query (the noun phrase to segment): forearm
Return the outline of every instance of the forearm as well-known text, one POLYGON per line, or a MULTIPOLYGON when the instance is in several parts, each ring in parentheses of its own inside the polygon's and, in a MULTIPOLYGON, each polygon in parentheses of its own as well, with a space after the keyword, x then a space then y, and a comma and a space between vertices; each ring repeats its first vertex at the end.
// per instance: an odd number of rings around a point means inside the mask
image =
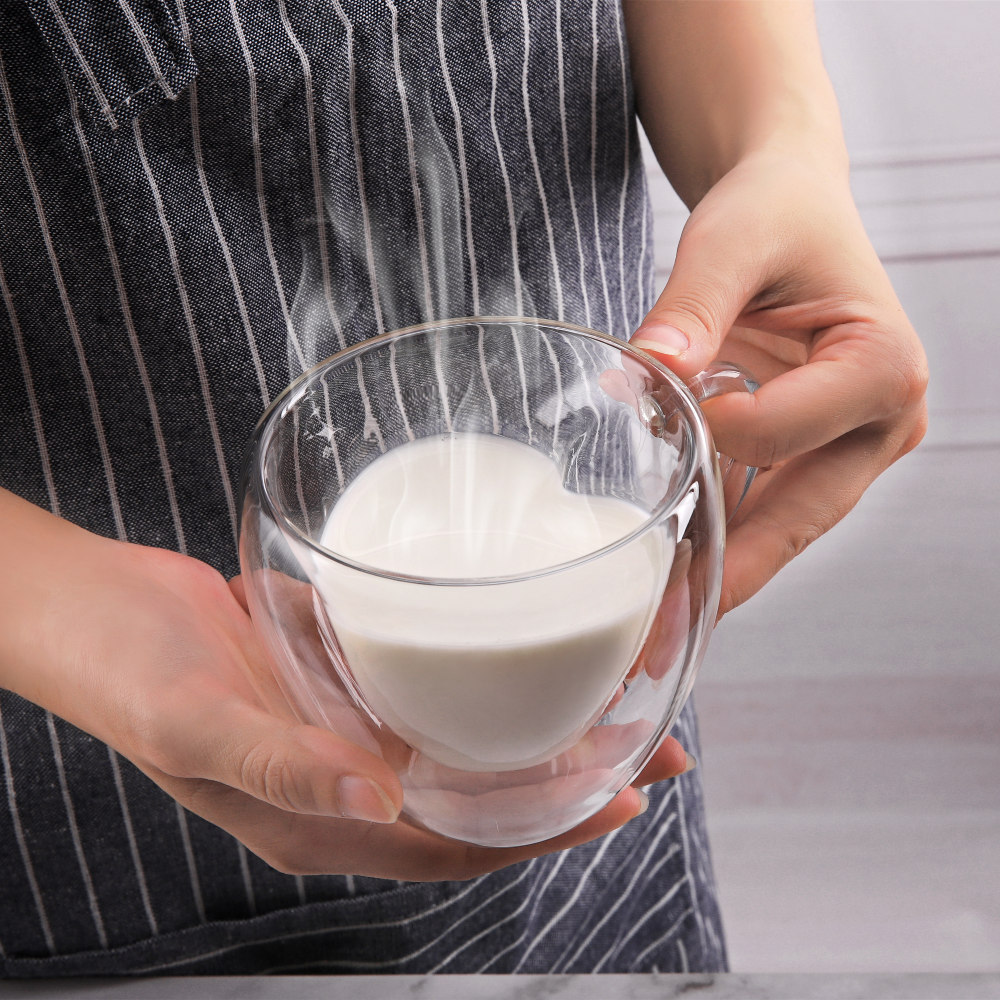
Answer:
POLYGON ((664 171, 682 199, 692 208, 721 177, 750 155, 805 155, 817 168, 847 180, 847 161, 836 98, 822 62, 812 5, 798 0, 625 0, 623 5, 639 116, 664 171))

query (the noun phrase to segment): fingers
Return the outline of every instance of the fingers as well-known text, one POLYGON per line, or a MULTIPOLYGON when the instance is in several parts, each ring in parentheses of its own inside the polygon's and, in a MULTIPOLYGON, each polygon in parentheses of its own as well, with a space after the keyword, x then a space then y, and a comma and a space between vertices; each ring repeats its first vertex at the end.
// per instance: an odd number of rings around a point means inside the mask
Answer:
POLYGON ((290 874, 342 873, 417 881, 465 880, 532 858, 585 843, 618 828, 644 811, 648 800, 631 785, 622 790, 608 806, 566 834, 541 843, 513 848, 487 848, 451 840, 401 821, 389 826, 278 810, 231 787, 208 781, 182 779, 147 770, 148 774, 187 809, 233 834, 272 867, 290 874))
POLYGON ((470 876, 462 874, 465 846, 401 822, 390 824, 306 814, 278 809, 231 786, 207 780, 178 778, 144 767, 148 775, 188 810, 229 832, 259 857, 277 870, 295 875, 340 873, 418 881, 470 876))
POLYGON ((249 614, 249 607, 245 588, 245 584, 242 575, 237 575, 228 582, 229 588, 237 602, 244 611, 249 614))
POLYGON ((355 819, 378 823, 394 823, 402 806, 402 788, 390 765, 373 753, 329 731, 281 720, 223 689, 214 689, 210 681, 201 681, 196 690, 187 684, 179 694, 183 704, 167 705, 163 717, 170 720, 154 742, 157 750, 145 756, 149 763, 169 776, 207 780, 225 785, 279 809, 314 815, 355 819))
POLYGON ((690 770, 696 765, 694 758, 687 754, 683 747, 675 738, 667 736, 653 756, 640 773, 633 781, 633 785, 642 786, 651 784, 677 776, 690 770))
MULTIPOLYGON (((392 824, 288 811, 230 785, 211 780, 176 777, 146 765, 143 770, 186 808, 228 831, 271 866, 291 874, 343 873, 417 881, 469 879, 525 860, 572 847, 608 833, 644 812, 649 802, 644 794, 632 786, 625 787, 608 806, 566 834, 537 844, 505 849, 486 848, 455 841, 416 827, 403 820, 392 824)), ((667 737, 636 781, 646 785, 690 770, 695 764, 675 739, 667 737)))
POLYGON ((750 466, 767 467, 825 445, 856 428, 894 418, 915 423, 922 408, 927 379, 926 361, 916 337, 909 338, 859 325, 827 331, 809 361, 766 382, 753 394, 731 393, 706 401, 703 408, 720 451, 750 466))
POLYGON ((768 235, 777 231, 764 198, 758 197, 754 203, 729 197, 729 189, 738 190, 741 178, 734 176, 724 178, 694 210, 682 235, 669 279, 659 299, 630 340, 633 345, 653 354, 683 379, 692 378, 715 358, 722 340, 749 302, 764 288, 776 281, 787 254, 782 240, 768 235))
POLYGON ((719 617, 746 601, 792 559, 849 513, 873 480, 904 451, 916 444, 914 435, 901 426, 888 434, 872 428, 858 429, 763 476, 759 491, 728 534, 719 617))

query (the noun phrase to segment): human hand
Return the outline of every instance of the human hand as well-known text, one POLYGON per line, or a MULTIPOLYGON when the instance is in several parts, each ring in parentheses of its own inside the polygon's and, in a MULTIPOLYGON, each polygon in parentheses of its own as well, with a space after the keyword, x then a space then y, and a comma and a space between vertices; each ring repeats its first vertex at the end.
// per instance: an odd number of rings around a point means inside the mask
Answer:
MULTIPOLYGON (((238 580, 231 587, 208 565, 177 553, 112 541, 89 533, 0 490, 0 537, 7 571, 0 580, 0 684, 110 744, 189 810, 224 828, 276 869, 301 874, 340 872, 408 880, 466 879, 525 859, 580 844, 620 826, 643 810, 644 796, 629 786, 606 808, 570 832, 545 843, 510 849, 490 849, 454 842, 397 820, 403 793, 393 770, 381 757, 333 733, 297 723, 275 682, 254 634, 238 580)), ((687 757, 678 743, 669 737, 635 782, 642 786, 684 771, 687 757)))
POLYGON ((926 427, 926 360, 921 346, 864 231, 839 161, 805 145, 799 150, 757 150, 724 175, 696 205, 684 229, 668 285, 631 340, 687 380, 717 358, 742 364, 763 384, 755 394, 729 393, 702 405, 720 451, 761 471, 729 529, 720 616, 745 601, 796 555, 848 513, 874 478, 920 442, 926 427))

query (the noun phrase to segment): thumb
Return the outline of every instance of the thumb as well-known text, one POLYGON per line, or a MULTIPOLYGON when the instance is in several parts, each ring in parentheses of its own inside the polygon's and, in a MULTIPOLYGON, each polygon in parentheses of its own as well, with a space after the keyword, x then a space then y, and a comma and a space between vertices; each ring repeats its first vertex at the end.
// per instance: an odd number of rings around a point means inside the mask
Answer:
POLYGON ((402 806, 402 788, 392 768, 379 756, 331 732, 307 725, 289 724, 239 699, 215 702, 209 719, 194 711, 174 729, 168 746, 161 748, 161 753, 144 755, 157 769, 174 777, 207 779, 228 785, 286 811, 384 823, 394 823, 402 806))
POLYGON ((711 192, 696 208, 684 229, 669 280, 659 298, 631 339, 632 345, 650 353, 686 381, 703 370, 715 359, 723 340, 747 305, 762 288, 771 283, 767 249, 761 246, 759 220, 745 218, 734 220, 733 214, 720 211, 720 204, 705 204, 713 200, 711 192))

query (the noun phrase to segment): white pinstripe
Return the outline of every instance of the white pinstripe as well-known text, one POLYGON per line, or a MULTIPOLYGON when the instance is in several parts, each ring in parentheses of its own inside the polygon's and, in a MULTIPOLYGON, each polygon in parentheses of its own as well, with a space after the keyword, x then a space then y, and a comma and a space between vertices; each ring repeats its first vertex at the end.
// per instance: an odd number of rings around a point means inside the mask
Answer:
POLYGON ((569 152, 568 130, 565 100, 565 84, 562 33, 562 0, 555 0, 557 69, 561 130, 564 165, 579 262, 580 285, 584 304, 586 326, 592 326, 591 312, 587 287, 582 237, 573 184, 569 152))
POLYGON ((264 191, 263 169, 259 125, 256 73, 240 20, 235 0, 230 0, 229 4, 233 22, 243 56, 248 76, 250 105, 251 135, 255 174, 256 190, 263 237, 266 251, 286 328, 287 333, 294 344, 299 344, 291 318, 273 246, 264 191))
MULTIPOLYGON (((437 112, 428 89, 422 92, 422 115, 416 135, 420 140, 418 167, 426 211, 425 223, 433 291, 436 297, 436 317, 443 318, 477 314, 477 310, 469 305, 469 295, 466 289, 466 251, 468 220, 456 159, 436 119, 437 112)), ((478 296, 478 261, 475 272, 469 271, 470 283, 478 296)))
MULTIPOLYGON (((638 920, 629 920, 629 931, 622 938, 621 931, 625 928, 620 928, 615 942, 596 965, 592 967, 591 971, 597 973, 608 959, 619 952, 630 939, 637 933, 641 926, 664 906, 668 904, 684 885, 690 882, 687 876, 681 876, 665 894, 661 896, 653 906, 646 910, 638 920)), ((674 843, 649 872, 646 878, 647 882, 651 881, 660 868, 677 853, 680 848, 674 843)))
POLYGON ((661 817, 675 794, 672 789, 665 797, 643 834, 620 864, 610 881, 615 881, 620 871, 628 864, 650 832, 656 828, 657 831, 647 849, 642 863, 634 870, 627 886, 597 924, 593 927, 583 942, 569 959, 564 961, 565 956, 574 945, 577 935, 568 943, 559 959, 553 967, 553 971, 567 971, 583 952, 589 943, 626 900, 634 887, 657 845, 673 824, 677 813, 673 813, 661 822, 661 817))
POLYGON ((2 712, 0 707, 0 758, 2 762, 7 794, 7 802, 20 854, 48 951, 53 956, 56 952, 53 936, 37 880, 24 833, 17 804, 13 775, 2 712))
POLYGON ((95 927, 102 948, 108 949, 108 942, 91 876, 84 852, 75 815, 75 811, 70 794, 60 745, 52 713, 47 711, 45 715, 69 828, 95 927))
POLYGON ((307 533, 311 534, 310 518, 304 496, 299 456, 299 409, 293 409, 293 463, 295 475, 296 491, 297 497, 307 533))
MULTIPOLYGON (((414 207, 417 236, 425 303, 424 312, 427 321, 434 320, 435 314, 430 278, 429 256, 423 217, 423 203, 417 170, 414 136, 406 89, 402 73, 398 26, 398 10, 392 0, 386 0, 392 21, 393 64, 407 144, 408 163, 414 207)), ((390 371, 395 394, 404 420, 404 427, 408 440, 413 441, 415 436, 410 426, 403 402, 396 364, 396 346, 394 342, 390 347, 390 371)))
POLYGON ((398 10, 393 0, 386 0, 386 4, 390 11, 392 22, 393 61, 397 90, 399 95, 406 138, 412 195, 414 200, 418 247, 421 265, 425 302, 425 319, 431 322, 435 317, 431 286, 428 249, 424 227, 422 195, 418 179, 414 136, 407 94, 402 72, 398 32, 398 10))
MULTIPOLYGON (((319 161, 315 116, 314 88, 310 60, 291 26, 284 0, 279 0, 279 12, 285 32, 297 54, 304 77, 306 114, 311 167, 322 280, 325 303, 341 349, 346 348, 346 341, 333 299, 328 253, 324 199, 319 161)), ((303 358, 303 368, 308 367, 303 358)), ((313 363, 320 358, 312 358, 313 363)))
POLYGON ((389 363, 391 380, 393 385, 394 394, 402 416, 405 433, 409 441, 415 441, 415 436, 410 425, 402 397, 402 392, 398 376, 396 357, 397 350, 395 340, 389 346, 390 362, 389 363))
POLYGON ((553 367, 556 386, 556 406, 553 424, 553 452, 557 449, 560 424, 564 405, 564 400, 561 369, 556 354, 548 337, 543 330, 539 330, 553 367))
POLYGON ((305 905, 307 902, 307 895, 304 877, 300 875, 296 875, 294 878, 298 897, 300 905, 305 905))
POLYGON ((140 892, 151 933, 156 936, 159 932, 157 923, 151 902, 144 870, 135 835, 130 811, 128 804, 116 751, 108 745, 107 750, 121 809, 133 864, 139 883, 140 892))
POLYGON ((691 887, 691 904, 695 913, 695 919, 698 929, 703 953, 706 948, 706 942, 705 921, 698 905, 698 899, 697 886, 691 868, 691 856, 688 832, 687 830, 684 799, 679 787, 681 781, 679 777, 676 781, 678 788, 678 808, 680 819, 681 840, 686 876, 691 887))
MULTIPOLYGON (((285 32, 296 51, 304 77, 308 134, 322 278, 325 302, 341 348, 346 347, 346 341, 333 299, 326 229, 325 199, 323 194, 315 120, 314 91, 311 64, 291 25, 284 0, 279 0, 279 7, 285 32)), ((364 180, 355 104, 355 70, 353 54, 353 29, 337 0, 332 0, 347 33, 350 82, 349 102, 358 181, 370 282, 378 332, 384 332, 368 212, 364 189, 364 180)), ((374 428, 381 450, 386 451, 381 429, 373 415, 360 364, 356 362, 359 389, 363 397, 366 416, 364 433, 367 438, 374 428)), ((396 398, 408 436, 413 437, 403 403, 395 370, 393 350, 390 356, 396 398)), ((336 454, 337 447, 329 410, 329 400, 327 395, 327 415, 331 430, 330 445, 336 454)), ((340 466, 339 453, 335 458, 339 474, 340 466)))
POLYGON ((316 928, 308 931, 296 931, 248 942, 241 942, 217 948, 194 956, 139 968, 135 972, 150 973, 174 969, 197 962, 201 962, 246 947, 257 947, 297 939, 304 939, 320 935, 405 926, 447 909, 474 891, 483 880, 490 876, 483 876, 469 883, 467 887, 451 898, 410 916, 392 921, 316 928))
POLYGON ((511 972, 516 975, 533 951, 551 930, 572 908, 579 898, 590 876, 603 857, 608 848, 617 836, 621 828, 617 828, 604 837, 600 846, 579 879, 576 887, 567 901, 533 938, 529 946, 522 954, 517 964, 511 972))
MULTIPOLYGON (((259 387, 259 391, 265 408, 270 404, 270 396, 252 325, 232 253, 216 211, 204 166, 200 130, 200 123, 197 82, 193 80, 189 86, 189 105, 191 113, 192 141, 196 170, 204 201, 220 246, 233 290, 259 387)), ((293 335, 292 344, 302 353, 297 340, 293 335)))
POLYGON ((648 241, 648 222, 649 206, 645 168, 640 161, 640 168, 639 172, 642 189, 641 199, 642 211, 641 244, 640 258, 638 272, 639 314, 638 319, 640 324, 652 304, 649 300, 652 293, 646 273, 646 261, 648 241))
POLYGON ((258 911, 252 884, 252 879, 249 867, 248 854, 246 847, 239 841, 234 838, 234 842, 237 848, 241 873, 248 906, 251 916, 256 916, 258 911))
POLYGON ((497 402, 493 392, 488 370, 485 354, 485 333, 483 325, 477 325, 478 335, 478 349, 481 371, 488 396, 491 410, 493 434, 498 435, 500 430, 499 425, 497 402))
MULTIPOLYGON (((617 467, 615 478, 615 484, 619 490, 616 495, 627 501, 628 495, 625 491, 631 478, 631 467, 625 468, 625 455, 622 449, 615 449, 614 460, 617 467)), ((613 417, 618 426, 614 436, 616 440, 628 440, 628 433, 629 415, 618 409, 613 417)))
MULTIPOLYGON (((512 971, 517 972, 538 943, 574 904, 582 891, 585 882, 607 848, 606 842, 601 847, 582 876, 579 884, 570 899, 556 915, 545 926, 532 942, 530 947, 525 951, 517 965, 512 971)), ((647 877, 648 881, 677 850, 676 844, 657 864, 647 877)), ((599 972, 600 968, 607 956, 607 954, 590 972, 599 972)), ((620 827, 607 836, 610 840, 621 831, 620 827)), ((528 933, 527 929, 514 945, 520 943, 528 933)), ((512 945, 504 951, 511 951, 512 945)), ((556 970, 554 965, 550 971, 556 970)), ((499 954, 493 961, 500 957, 499 954)))
MULTIPOLYGON (((302 966, 292 968, 326 966, 355 969, 384 969, 404 964, 429 950, 455 931, 460 925, 520 883, 528 874, 532 866, 530 863, 522 874, 497 891, 449 925, 443 932, 416 950, 395 959, 379 961, 332 960, 320 962, 310 962, 302 966)), ((269 970, 264 970, 261 974, 283 970, 289 971, 289 966, 279 966, 269 970)), ((439 964, 438 969, 451 960, 451 956, 443 963, 439 964)), ((481 882, 490 877, 486 876, 481 882)))
MULTIPOLYGON (((416 952, 406 956, 406 960, 413 958, 437 944, 453 932, 463 923, 485 908, 519 884, 526 878, 533 868, 537 859, 532 859, 519 876, 489 896, 478 905, 448 926, 446 930, 416 952)), ((452 953, 445 961, 437 965, 431 972, 435 972, 447 965, 458 951, 452 953)), ((481 881, 485 881, 491 876, 486 876, 481 881)), ((401 964, 395 962, 391 964, 401 964)))
MULTIPOLYGON (((494 923, 478 933, 452 952, 428 972, 428 974, 436 974, 445 968, 462 952, 480 941, 499 927, 520 915, 531 902, 532 894, 530 890, 520 905, 506 917, 494 923)), ((534 858, 528 865, 527 870, 531 870, 540 859, 534 858)))
POLYGON ((522 97, 526 120, 526 135, 529 152, 539 192, 544 224, 548 238, 557 302, 557 318, 562 321, 565 317, 564 297, 552 223, 546 193, 536 152, 528 86, 528 79, 530 44, 530 24, 527 0, 521 0, 522 19, 524 28, 524 56, 522 76, 522 97))
POLYGON ((624 334, 627 339, 632 327, 629 318, 626 300, 624 256, 625 252, 624 241, 624 224, 626 200, 630 180, 631 158, 630 141, 631 133, 630 129, 631 121, 628 104, 628 80, 626 68, 624 44, 622 34, 622 16, 620 4, 615 4, 615 22, 619 54, 621 77, 624 134, 625 138, 623 156, 624 174, 619 203, 618 235, 619 239, 619 266, 620 294, 624 327, 624 334))
POLYGON ((324 398, 326 420, 330 446, 334 460, 335 468, 340 489, 343 490, 345 481, 340 457, 336 442, 336 428, 333 427, 328 384, 324 377, 321 382, 324 398))
POLYGON ((180 803, 175 800, 174 804, 178 825, 180 832, 193 896, 200 923, 205 924, 207 920, 191 839, 186 814, 180 803))
MULTIPOLYGON (((590 471, 590 492, 592 496, 595 491, 595 480, 596 450, 602 416, 594 401, 589 375, 574 339, 570 337, 567 341, 576 359, 581 375, 580 382, 583 386, 588 403, 587 404, 594 414, 596 423, 594 429, 594 444, 592 449, 590 471)), ((576 459, 576 471, 577 487, 580 488, 579 475, 579 459, 576 459)), ((588 350, 587 357, 592 357, 588 350)))
MULTIPOLYGON (((597 489, 595 476, 598 465, 597 455, 602 432, 609 437, 608 427, 611 417, 608 407, 607 397, 602 395, 600 409, 593 401, 589 380, 585 378, 586 390, 597 418, 591 455, 591 472, 590 491, 593 495, 597 489)), ((581 348, 590 363, 590 371, 601 370, 606 366, 606 356, 605 349, 594 345, 589 341, 582 342, 581 348)), ((605 491, 606 466, 604 462, 600 464, 601 488, 602 495, 605 491)), ((573 350, 577 351, 574 343, 573 350)))
MULTIPOLYGON (((676 945, 681 964, 681 973, 687 974, 689 971, 689 964, 685 946, 682 939, 677 939, 676 945)), ((645 952, 640 954, 638 961, 644 956, 645 952)), ((682 914, 681 919, 688 914, 682 914)), ((671 928, 672 932, 675 928, 671 928)))
POLYGON ((74 126, 94 197, 99 219, 113 274, 123 318, 149 410, 179 551, 186 554, 187 548, 180 512, 175 492, 173 475, 167 453, 166 444, 153 391, 136 331, 130 307, 110 224, 96 172, 90 147, 82 127, 78 103, 70 81, 65 80, 74 126))
POLYGON ((117 129, 119 124, 103 91, 98 82, 93 70, 84 56, 56 0, 48 0, 48 4, 66 41, 84 72, 100 104, 102 112, 108 121, 112 129, 117 129))
POLYGON ((234 542, 238 542, 238 527, 235 502, 227 468, 199 339, 186 287, 181 270, 172 231, 166 215, 161 196, 145 152, 138 117, 132 122, 138 155, 152 193, 165 240, 191 343, 210 430, 230 519, 234 542))
POLYGON ((576 904, 582 894, 591 874, 603 858, 608 849, 623 829, 619 827, 603 837, 601 844, 581 876, 573 892, 564 904, 535 936, 511 973, 517 973, 529 956, 538 945, 548 934, 570 911, 576 904))
POLYGON ((525 929, 515 942, 496 957, 497 958, 519 946, 530 933, 540 905, 543 898, 565 862, 569 855, 569 850, 563 850, 556 855, 556 860, 544 881, 537 892, 531 912, 527 919, 525 929))
MULTIPOLYGON (((30 367, 25 349, 23 337, 11 294, 0 261, 0 288, 10 320, 27 393, 30 411, 51 510, 55 515, 60 516, 60 508, 50 464, 48 449, 30 367)), ((0 67, 2 67, 2 56, 0 56, 0 67)))
MULTIPOLYGON (((203 198, 224 258, 243 326, 265 408, 269 403, 269 394, 244 296, 230 248, 217 215, 204 166, 201 140, 197 82, 193 79, 189 85, 189 104, 191 116, 192 144, 196 169, 203 198)), ((183 0, 176 0, 183 40, 190 46, 191 38, 183 0)), ((297 341, 293 339, 293 345, 298 346, 297 341)))
POLYGON ((534 440, 527 391, 526 374, 520 341, 515 328, 511 326, 510 331, 514 346, 518 371, 522 392, 522 407, 528 433, 528 443, 534 440))
POLYGON ((175 100, 177 95, 169 86, 149 41, 142 27, 136 18, 134 13, 126 0, 118 0, 119 6, 125 15, 143 51, 149 65, 153 71, 157 82, 166 97, 171 100, 175 100))
MULTIPOLYGON (((512 260, 515 302, 515 314, 520 316, 524 313, 522 283, 520 268, 516 218, 510 180, 499 134, 496 116, 496 104, 498 81, 497 69, 489 22, 487 0, 481 0, 481 15, 488 62, 491 75, 491 87, 489 119, 503 182, 508 214, 512 260)), ((528 57, 525 53, 525 65, 528 57)))
POLYGON ((448 67, 445 48, 442 15, 442 0, 436 0, 436 28, 439 56, 445 85, 455 122, 456 140, 463 197, 467 247, 469 256, 473 315, 480 315, 481 311, 478 277, 478 270, 473 233, 471 209, 471 199, 464 143, 464 136, 461 115, 448 67))
POLYGON ((598 22, 597 18, 598 0, 592 0, 592 44, 591 105, 591 188, 594 228, 597 255, 601 277, 607 327, 606 332, 613 335, 613 325, 609 294, 603 254, 597 198, 596 172, 597 152, 597 83, 599 48, 598 22))
POLYGON ((434 332, 434 349, 433 354, 436 378, 446 427, 449 433, 453 430, 447 383, 443 370, 442 359, 442 336, 440 332, 434 332))
POLYGON ((525 930, 510 944, 497 953, 485 964, 476 970, 477 974, 482 974, 504 956, 514 950, 521 945, 530 932, 532 918, 537 910, 538 902, 548 887, 565 860, 566 852, 560 852, 550 870, 546 879, 540 883, 536 881, 535 885, 526 898, 523 904, 507 917, 497 922, 490 928, 483 932, 482 936, 494 929, 508 922, 521 914, 534 897, 534 903, 531 916, 527 919, 525 930))
MULTIPOLYGON (((326 228, 326 221, 315 119, 315 100, 311 65, 307 55, 292 28, 284 0, 279 0, 279 12, 285 32, 297 54, 303 74, 308 138, 321 272, 325 304, 341 349, 347 345, 333 298, 326 228)), ((339 452, 331 417, 327 387, 324 382, 327 422, 330 446, 342 486, 343 480, 339 452)), ((299 363, 303 370, 309 367, 297 337, 293 337, 293 343, 298 347, 299 363)), ((314 363, 318 358, 314 357, 309 360, 314 363)), ((304 885, 300 893, 304 898, 304 885)))
POLYGON ((385 332, 381 304, 369 212, 367 203, 364 174, 364 168, 356 106, 356 67, 354 55, 354 28, 338 0, 330 0, 346 32, 347 37, 348 85, 348 107, 357 177, 358 195, 361 212, 367 263, 378 335, 385 332))
POLYGON ((117 532, 120 538, 127 538, 116 489, 114 474, 94 386, 86 360, 82 342, 63 278, 39 192, 17 123, 12 98, 3 63, 0 57, 0 85, 6 106, 12 134, 32 196, 36 213, 54 277, 77 357, 85 387, 108 488, 109 497, 117 532))
POLYGON ((365 416, 365 420, 362 433, 365 440, 375 437, 380 449, 383 454, 387 450, 381 428, 373 413, 368 392, 365 384, 362 366, 360 358, 355 358, 355 365, 359 390, 361 394, 365 416))
MULTIPOLYGON (((668 930, 642 951, 635 959, 630 967, 630 972, 640 965, 645 957, 671 938, 686 918, 693 912, 693 908, 689 906, 677 919, 668 929, 668 930)), ((676 943, 682 962, 682 973, 688 973, 687 955, 681 938, 676 943)))

